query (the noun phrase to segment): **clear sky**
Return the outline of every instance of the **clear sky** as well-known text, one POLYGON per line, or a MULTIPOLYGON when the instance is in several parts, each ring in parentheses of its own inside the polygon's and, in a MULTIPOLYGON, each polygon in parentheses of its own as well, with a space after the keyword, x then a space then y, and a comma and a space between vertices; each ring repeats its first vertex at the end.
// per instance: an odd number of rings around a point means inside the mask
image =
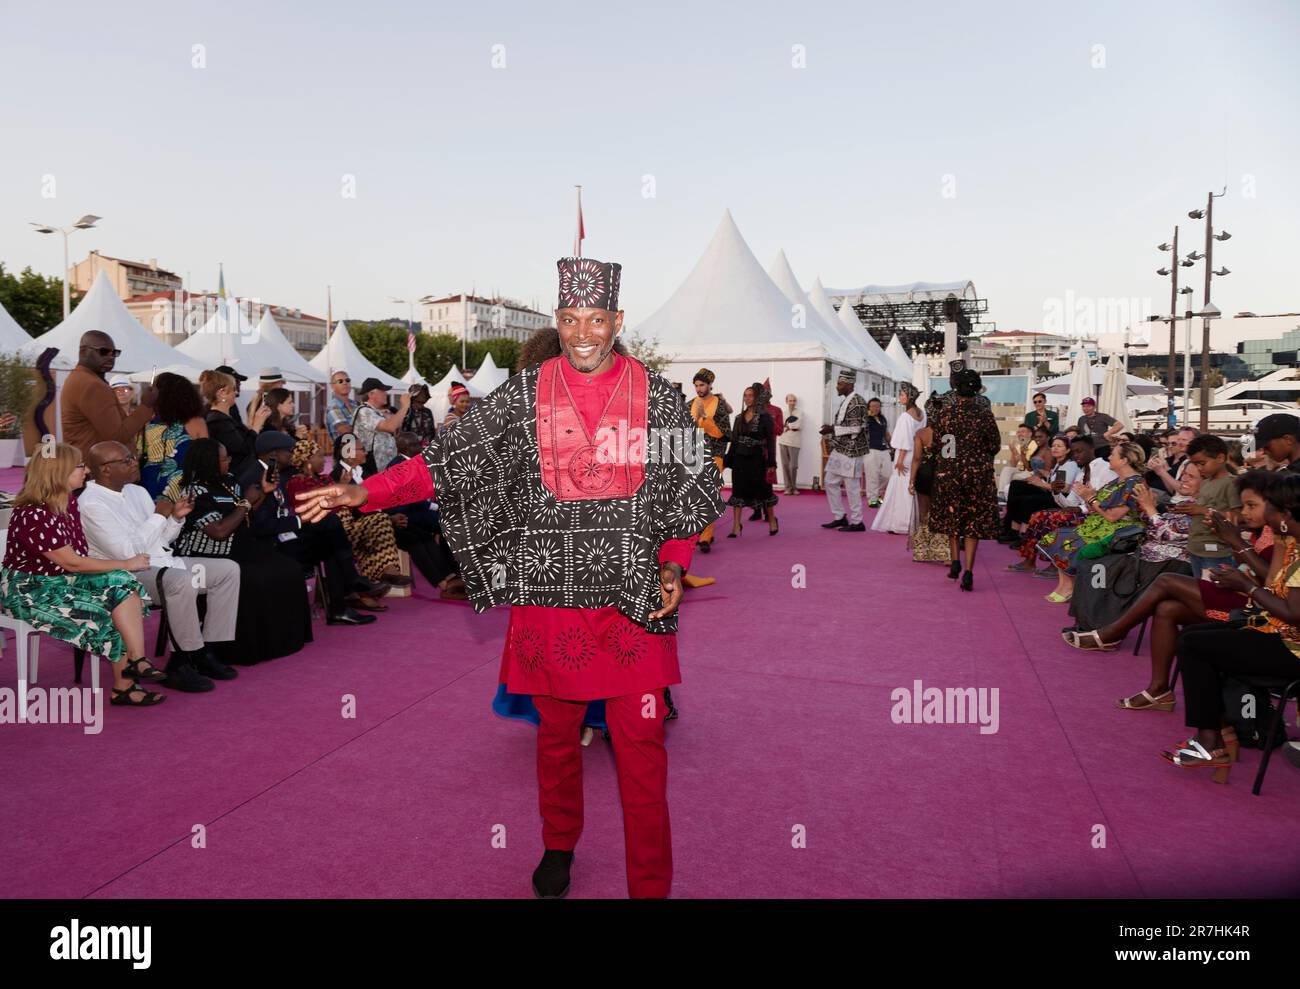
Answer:
MULTIPOLYGON (((631 325, 657 308, 688 273, 727 207, 764 267, 782 246, 805 285, 819 274, 828 287, 972 278, 1001 329, 1038 329, 1052 304, 1135 299, 1156 313, 1168 310, 1168 282, 1153 273, 1168 258, 1154 249, 1180 221, 1185 248, 1203 248, 1204 227, 1185 213, 1227 185, 1214 217, 1234 235, 1214 256, 1234 273, 1215 282, 1214 299, 1225 312, 1300 310, 1295 248, 1300 240, 1300 5, 1290 2, 719 3, 344 3, 327 0, 269 10, 265 2, 4 3, 0 28, 0 261, 56 274, 62 262, 58 238, 33 234, 27 221, 66 224, 87 211, 104 217, 98 229, 72 237, 74 260, 92 248, 191 274, 193 288, 214 288, 219 260, 231 291, 323 315, 326 283, 333 286, 336 317, 405 316, 389 296, 495 290, 551 308, 555 293, 554 260, 572 250, 575 182, 583 184, 588 255, 624 263, 623 302, 631 325)), ((1199 296, 1203 268, 1190 269, 1199 296)))

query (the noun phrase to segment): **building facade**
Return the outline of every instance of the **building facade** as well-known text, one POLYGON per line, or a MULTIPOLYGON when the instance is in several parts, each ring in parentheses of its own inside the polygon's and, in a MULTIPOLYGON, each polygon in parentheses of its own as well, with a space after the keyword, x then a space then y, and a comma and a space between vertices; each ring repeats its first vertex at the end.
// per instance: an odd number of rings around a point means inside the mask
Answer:
POLYGON ((449 334, 470 342, 492 338, 508 338, 523 342, 539 329, 553 325, 552 317, 505 298, 491 299, 465 294, 460 294, 438 299, 422 300, 422 332, 449 334))
POLYGON ((1075 341, 1071 338, 1043 332, 1027 331, 1005 331, 985 334, 971 340, 972 347, 977 341, 983 345, 995 344, 1005 348, 1011 357, 1013 367, 1021 369, 1037 368, 1062 358, 1068 358, 1074 350, 1075 341))
POLYGON ((177 274, 158 267, 157 259, 150 259, 146 262, 131 261, 102 255, 92 250, 86 259, 75 264, 68 270, 68 281, 71 288, 84 294, 88 291, 101 271, 106 275, 120 297, 124 301, 136 296, 162 292, 170 292, 182 289, 183 281, 177 274))
MULTIPOLYGON (((125 300, 126 308, 143 326, 169 345, 175 346, 200 329, 218 310, 219 299, 215 293, 188 293, 179 291, 154 293, 125 300)), ((324 347, 326 338, 326 323, 324 319, 304 313, 299 309, 283 306, 269 306, 257 300, 236 300, 247 318, 254 326, 260 320, 264 309, 269 308, 272 316, 286 338, 304 358, 310 359, 324 347)))

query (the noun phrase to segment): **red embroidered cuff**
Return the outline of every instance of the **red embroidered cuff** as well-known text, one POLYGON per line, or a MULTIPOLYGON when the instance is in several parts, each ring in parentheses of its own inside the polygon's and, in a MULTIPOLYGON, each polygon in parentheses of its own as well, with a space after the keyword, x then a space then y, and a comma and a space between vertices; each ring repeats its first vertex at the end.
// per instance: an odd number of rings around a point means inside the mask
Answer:
POLYGON ((684 573, 688 571, 694 548, 699 536, 693 535, 687 539, 667 540, 661 546, 659 553, 659 563, 674 562, 680 565, 684 573))
POLYGON ((414 457, 362 481, 362 485, 368 492, 368 502, 360 509, 364 512, 380 511, 435 497, 430 471, 421 457, 414 457))

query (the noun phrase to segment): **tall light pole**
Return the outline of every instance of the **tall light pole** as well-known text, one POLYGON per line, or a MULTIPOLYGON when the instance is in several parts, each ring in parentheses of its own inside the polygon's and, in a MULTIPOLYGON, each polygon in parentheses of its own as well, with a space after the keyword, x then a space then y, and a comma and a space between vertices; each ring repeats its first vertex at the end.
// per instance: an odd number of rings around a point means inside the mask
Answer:
MULTIPOLYGON (((1173 427, 1176 415, 1175 407, 1176 397, 1176 324, 1171 320, 1170 327, 1169 356, 1167 378, 1167 401, 1168 405, 1167 424, 1169 428, 1173 427)), ((1178 279, 1178 247, 1179 227, 1175 225, 1172 246, 1168 243, 1163 243, 1157 247, 1162 251, 1171 251, 1173 263, 1168 267, 1163 267, 1158 270, 1157 274, 1171 276, 1171 314, 1176 313, 1177 309, 1178 279)))
MULTIPOLYGON (((1225 241, 1232 236, 1226 231, 1217 236, 1213 234, 1212 215, 1213 199, 1226 196, 1226 185, 1222 193, 1216 194, 1210 192, 1207 196, 1207 204, 1204 210, 1198 209, 1189 211, 1188 216, 1193 219, 1205 219, 1206 234, 1205 239, 1205 254, 1200 256, 1188 255, 1193 260, 1205 260, 1205 274, 1203 308, 1206 312, 1211 311, 1211 276, 1229 274, 1228 269, 1223 268, 1218 273, 1212 270, 1213 240, 1225 241)), ((1209 382, 1210 360, 1210 316, 1203 319, 1203 330, 1201 365, 1201 406, 1200 427, 1202 431, 1208 431, 1210 393, 1209 382)))
MULTIPOLYGON (((1190 418, 1191 363, 1191 341, 1193 308, 1192 307, 1192 289, 1190 285, 1180 289, 1180 294, 1186 295, 1185 316, 1184 375, 1184 397, 1182 421, 1184 425, 1189 424, 1190 418)), ((1177 316, 1176 306, 1171 312, 1171 316, 1177 316)), ((1171 320, 1171 330, 1175 325, 1175 321, 1171 320)))
MULTIPOLYGON (((413 314, 414 298, 410 299, 405 299, 394 297, 390 297, 390 301, 397 304, 408 304, 408 334, 414 334, 414 323, 413 314)), ((414 360, 414 353, 408 347, 408 367, 409 371, 413 376, 415 371, 414 360)))
POLYGON ((63 271, 63 316, 66 320, 70 313, 70 290, 68 280, 69 257, 68 248, 68 235, 77 229, 91 229, 101 217, 86 213, 68 228, 61 228, 45 224, 31 223, 38 233, 47 234, 58 232, 63 235, 63 252, 64 256, 63 271))

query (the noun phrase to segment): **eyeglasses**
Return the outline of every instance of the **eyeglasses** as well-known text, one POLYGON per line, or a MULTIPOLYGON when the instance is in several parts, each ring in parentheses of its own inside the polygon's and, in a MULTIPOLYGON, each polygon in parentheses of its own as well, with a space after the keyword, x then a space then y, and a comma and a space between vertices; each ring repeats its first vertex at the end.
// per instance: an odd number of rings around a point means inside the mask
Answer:
POLYGON ((78 463, 80 464, 75 465, 74 470, 86 470, 86 464, 82 463, 78 463))
POLYGON ((122 350, 109 347, 104 347, 86 346, 81 349, 97 352, 102 357, 106 357, 111 355, 115 357, 120 356, 122 350))
MULTIPOLYGON (((135 463, 139 459, 135 454, 130 454, 123 458, 105 461, 101 461, 101 465, 111 465, 120 463, 125 464, 135 463)), ((79 466, 85 467, 84 464, 79 466)))
POLYGON ((1033 404, 1037 405, 1041 405, 1045 404, 1045 399, 1035 399, 1033 404))

